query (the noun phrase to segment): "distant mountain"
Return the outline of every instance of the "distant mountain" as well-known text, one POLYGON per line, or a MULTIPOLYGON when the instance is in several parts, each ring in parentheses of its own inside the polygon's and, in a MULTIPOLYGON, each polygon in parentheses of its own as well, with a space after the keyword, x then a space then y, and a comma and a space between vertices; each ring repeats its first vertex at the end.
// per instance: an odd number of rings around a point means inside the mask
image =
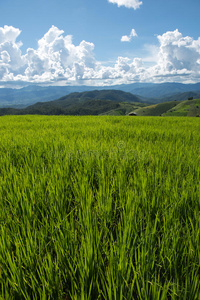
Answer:
POLYGON ((38 102, 38 101, 43 102, 51 101, 59 98, 72 92, 86 91, 87 89, 86 87, 82 86, 80 87, 76 86, 72 87, 68 86, 64 87, 50 86, 46 87, 34 86, 30 86, 20 89, 8 89, 0 88, 0 107, 17 107, 22 108, 38 102))
POLYGON ((147 86, 144 85, 140 87, 136 87, 132 86, 133 87, 129 92, 136 94, 143 97, 154 98, 159 98, 168 97, 179 93, 200 91, 200 83, 194 84, 190 84, 172 83, 164 83, 160 84, 147 84, 147 86))
POLYGON ((194 117, 200 115, 200 99, 192 99, 200 94, 191 92, 187 93, 178 94, 172 97, 169 101, 152 105, 139 102, 140 100, 137 96, 122 91, 114 90, 104 90, 100 91, 95 90, 79 93, 72 93, 53 101, 45 102, 39 102, 37 103, 22 109, 8 108, 0 108, 0 115, 23 115, 28 114, 51 115, 127 115, 131 112, 134 112, 136 116, 189 116, 194 117), (176 100, 172 101, 173 97, 177 99, 186 97, 192 100, 182 100, 184 101, 176 100))
POLYGON ((92 90, 94 91, 90 91, 78 93, 72 93, 61 98, 55 101, 58 103, 58 101, 64 102, 65 103, 72 99, 79 99, 79 101, 83 101, 91 99, 106 100, 116 101, 121 102, 141 102, 141 99, 137 96, 130 93, 119 90, 92 90))
POLYGON ((189 100, 187 99, 193 97, 193 99, 199 99, 200 97, 200 91, 194 92, 190 92, 192 91, 188 92, 187 92, 175 94, 173 96, 165 97, 157 99, 154 100, 158 103, 164 102, 177 100, 178 101, 189 100))
POLYGON ((151 83, 134 83, 132 84, 126 84, 111 86, 93 87, 95 86, 64 86, 66 87, 52 86, 44 87, 32 85, 21 89, 16 89, 0 88, 0 107, 10 107, 19 108, 26 107, 37 102, 43 102, 52 101, 59 98, 74 92, 83 92, 97 90, 119 90, 137 95, 141 99, 145 102, 152 103, 156 103, 166 101, 166 97, 170 97, 175 95, 179 93, 190 92, 195 92, 200 91, 200 83, 194 84, 168 83, 157 84, 151 83))
POLYGON ((140 98, 134 95, 122 91, 112 90, 105 90, 99 91, 95 90, 93 91, 78 93, 72 93, 56 100, 47 102, 39 102, 37 103, 22 109, 4 108, 0 109, 0 115, 11 114, 30 114, 53 115, 97 115, 102 114, 119 108, 118 114, 125 114, 129 112, 133 109, 140 107, 145 105, 140 103, 140 98), (130 105, 124 105, 128 103, 130 105))

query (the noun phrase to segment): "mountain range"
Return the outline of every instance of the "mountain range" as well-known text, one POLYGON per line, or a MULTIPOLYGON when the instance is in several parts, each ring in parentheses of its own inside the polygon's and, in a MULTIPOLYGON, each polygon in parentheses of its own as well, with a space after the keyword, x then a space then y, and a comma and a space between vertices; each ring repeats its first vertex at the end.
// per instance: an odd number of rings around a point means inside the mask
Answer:
POLYGON ((38 102, 34 104, 24 108, 0 108, 0 115, 4 115, 8 114, 10 115, 15 114, 20 115, 29 114, 52 115, 97 115, 101 114, 106 113, 113 110, 117 110, 119 115, 124 115, 130 112, 131 110, 146 106, 144 103, 142 103, 140 98, 132 94, 121 91, 115 90, 101 90, 103 91, 93 90, 95 91, 90 91, 78 93, 78 92, 70 94, 53 101, 43 102, 38 102))
MULTIPOLYGON (((135 116, 200 116, 200 99, 193 99, 193 96, 198 95, 194 93, 191 95, 194 95, 187 100, 179 101, 170 99, 170 101, 155 104, 143 103, 141 99, 137 96, 120 90, 92 90, 94 91, 80 92, 81 93, 75 92, 53 101, 43 102, 39 102, 24 108, 0 108, 0 115, 25 115, 29 114, 48 115, 117 115, 125 116, 131 113, 135 116)), ((191 93, 182 93, 188 97, 191 93)))
POLYGON ((59 98, 70 94, 70 93, 91 91, 96 90, 120 90, 124 92, 128 92, 135 95, 139 98, 141 102, 152 103, 159 103, 168 101, 179 100, 186 100, 190 97, 200 98, 200 83, 192 84, 170 83, 163 83, 159 84, 151 83, 134 83, 132 84, 125 84, 121 85, 97 87, 91 86, 63 86, 65 87, 53 86, 43 87, 34 85, 25 87, 21 89, 0 88, 0 107, 21 108, 29 106, 38 102, 43 102, 52 101, 59 98))

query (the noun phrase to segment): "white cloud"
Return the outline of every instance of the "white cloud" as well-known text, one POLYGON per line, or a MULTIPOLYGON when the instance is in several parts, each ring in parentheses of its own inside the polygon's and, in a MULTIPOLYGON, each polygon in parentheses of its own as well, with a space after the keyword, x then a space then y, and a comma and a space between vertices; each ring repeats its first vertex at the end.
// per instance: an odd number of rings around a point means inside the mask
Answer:
POLYGON ((158 56, 158 61, 157 65, 153 66, 150 70, 157 76, 177 76, 177 78, 185 75, 186 76, 194 77, 198 76, 200 80, 200 65, 197 63, 200 58, 200 38, 197 40, 195 40, 191 37, 188 36, 184 38, 177 28, 175 31, 170 31, 158 36, 158 38, 160 45, 158 56))
POLYGON ((17 38, 20 34, 22 32, 17 28, 13 28, 15 27, 5 25, 4 28, 0 27, 0 43, 4 43, 5 41, 8 42, 15 43, 15 42, 17 38))
POLYGON ((131 37, 130 37, 126 35, 124 36, 122 36, 121 41, 122 42, 130 42, 131 41, 131 37))
POLYGON ((22 55, 20 49, 21 43, 16 43, 16 40, 20 33, 19 29, 16 29, 12 27, 5 26, 4 28, 0 28, 0 36, 1 40, 0 47, 0 80, 4 81, 13 80, 17 81, 20 80, 26 82, 35 82, 40 83, 48 81, 50 82, 54 82, 65 79, 66 80, 72 80, 76 81, 84 79, 85 76, 90 77, 89 73, 93 74, 97 63, 95 60, 93 51, 94 49, 94 44, 89 42, 83 41, 76 47, 72 42, 72 35, 63 36, 64 31, 60 30, 53 25, 48 32, 38 41, 38 47, 36 50, 31 48, 27 49, 26 55, 22 55))
MULTIPOLYGON (((4 26, 4 28, 0 28, 0 85, 5 87, 7 83, 13 83, 13 86, 20 85, 25 85, 34 83, 51 85, 68 84, 74 85, 79 84, 86 84, 95 85, 112 84, 129 83, 135 81, 158 82, 170 81, 185 82, 196 82, 200 81, 200 38, 196 40, 188 36, 184 37, 178 30, 166 32, 162 35, 157 36, 159 45, 148 45, 150 55, 142 59, 138 57, 132 58, 119 56, 117 60, 112 66, 96 61, 94 53, 94 44, 83 40, 79 45, 73 45, 72 35, 64 35, 63 31, 54 26, 39 40, 37 49, 28 48, 25 55, 22 55, 20 48, 22 43, 16 41, 22 31, 11 26, 4 26)), ((137 35, 134 28, 128 38, 130 38, 137 35)))
POLYGON ((137 9, 142 5, 142 1, 136 0, 107 0, 111 3, 116 4, 119 6, 117 7, 124 6, 128 8, 132 8, 136 10, 137 9))
POLYGON ((131 35, 127 36, 128 35, 122 36, 121 41, 124 42, 130 42, 131 41, 133 37, 137 37, 138 36, 135 30, 136 29, 132 29, 130 34, 131 35))
POLYGON ((118 83, 127 83, 133 81, 160 82, 172 81, 183 82, 195 82, 200 81, 200 38, 196 40, 189 36, 183 37, 181 33, 177 30, 173 31, 169 31, 157 37, 159 42, 159 47, 152 45, 153 46, 148 45, 152 56, 143 59, 139 58, 132 60, 126 57, 119 57, 114 67, 109 69, 109 79, 118 78, 118 83), (151 62, 151 67, 147 66, 146 62, 151 62))
POLYGON ((4 26, 4 28, 0 27, 0 80, 4 78, 10 77, 12 78, 20 72, 22 72, 25 64, 24 59, 21 55, 21 51, 20 48, 22 44, 21 42, 17 43, 16 42, 17 37, 20 35, 21 31, 18 29, 11 26, 4 26))

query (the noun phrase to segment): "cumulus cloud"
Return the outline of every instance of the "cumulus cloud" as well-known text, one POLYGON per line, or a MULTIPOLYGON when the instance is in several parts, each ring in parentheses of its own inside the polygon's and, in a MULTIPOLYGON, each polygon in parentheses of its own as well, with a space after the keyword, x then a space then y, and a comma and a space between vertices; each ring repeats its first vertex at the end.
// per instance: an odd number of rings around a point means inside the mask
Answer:
POLYGON ((131 41, 133 37, 137 37, 138 36, 135 30, 136 29, 132 29, 130 35, 128 36, 126 35, 122 36, 121 41, 124 42, 130 42, 131 41))
POLYGON ((18 36, 19 36, 21 32, 18 28, 13 28, 15 27, 5 25, 4 28, 0 27, 0 43, 2 43, 6 41, 7 42, 15 43, 16 40, 18 36))
MULTIPOLYGON (((21 31, 11 26, 4 26, 4 28, 0 28, 0 85, 5 86, 9 83, 13 83, 13 85, 25 85, 34 83, 51 85, 68 84, 87 84, 94 85, 113 84, 128 83, 136 81, 157 82, 171 81, 188 82, 186 81, 195 82, 200 81, 200 38, 196 40, 188 36, 184 37, 178 30, 166 32, 162 35, 157 36, 159 45, 157 47, 156 59, 152 60, 150 68, 147 62, 147 58, 142 59, 138 57, 132 58, 119 56, 117 60, 112 66, 108 66, 96 61, 94 53, 94 44, 83 40, 79 45, 74 45, 73 40, 71 35, 64 35, 64 31, 52 26, 46 34, 39 40, 37 49, 29 48, 23 56, 20 49, 22 43, 17 41, 21 31)), ((128 38, 131 38, 137 35, 134 28, 128 38)))
POLYGON ((136 0, 107 0, 111 3, 116 4, 119 6, 117 7, 124 6, 128 8, 132 8, 136 10, 137 9, 142 5, 142 1, 136 0))
POLYGON ((16 43, 16 40, 20 33, 20 29, 16 29, 11 26, 6 26, 0 29, 0 80, 4 81, 11 80, 30 82, 45 82, 47 81, 54 82, 58 80, 72 80, 76 81, 85 79, 85 77, 90 77, 90 73, 92 75, 96 67, 97 62, 95 61, 94 54, 94 44, 89 42, 83 41, 76 47, 72 42, 72 35, 63 36, 64 32, 53 25, 49 30, 38 42, 38 48, 36 49, 29 48, 24 56, 22 54, 20 48, 22 43, 16 43))
POLYGON ((132 80, 146 81, 151 82, 158 82, 171 81, 188 82, 186 81, 195 82, 200 81, 200 37, 196 40, 188 36, 184 37, 177 29, 174 31, 169 31, 161 35, 157 36, 159 46, 157 47, 158 51, 156 55, 157 60, 152 67, 145 67, 145 59, 143 60, 136 58, 132 61, 127 58, 121 58, 115 66, 115 68, 126 83, 132 80), (122 74, 122 69, 124 70, 124 74, 122 74), (136 61, 138 62, 136 65, 136 61))
POLYGON ((11 26, 3 26, 5 27, 0 27, 0 80, 4 78, 6 80, 7 78, 11 78, 11 79, 20 72, 23 72, 25 63, 24 58, 22 57, 20 48, 22 44, 21 42, 16 42, 17 37, 20 35, 21 31, 18 29, 11 26))
POLYGON ((158 56, 158 63, 149 70, 156 76, 166 76, 170 77, 171 76, 175 76, 180 77, 185 75, 186 76, 190 75, 190 78, 200 77, 200 66, 199 62, 200 56, 200 38, 196 40, 189 36, 183 37, 181 33, 177 29, 174 31, 169 31, 157 37, 159 41, 160 45, 158 56))

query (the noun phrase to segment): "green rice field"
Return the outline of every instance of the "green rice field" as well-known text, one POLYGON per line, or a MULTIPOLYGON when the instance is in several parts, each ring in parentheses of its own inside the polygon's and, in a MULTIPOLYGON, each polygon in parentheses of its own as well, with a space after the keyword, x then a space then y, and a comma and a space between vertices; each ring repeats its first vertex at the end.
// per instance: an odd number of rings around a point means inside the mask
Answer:
POLYGON ((0 299, 23 299, 108 300, 165 300, 169 299, 200 300, 200 133, 200 118, 172 117, 161 117, 67 116, 5 116, 0 118, 0 299))

